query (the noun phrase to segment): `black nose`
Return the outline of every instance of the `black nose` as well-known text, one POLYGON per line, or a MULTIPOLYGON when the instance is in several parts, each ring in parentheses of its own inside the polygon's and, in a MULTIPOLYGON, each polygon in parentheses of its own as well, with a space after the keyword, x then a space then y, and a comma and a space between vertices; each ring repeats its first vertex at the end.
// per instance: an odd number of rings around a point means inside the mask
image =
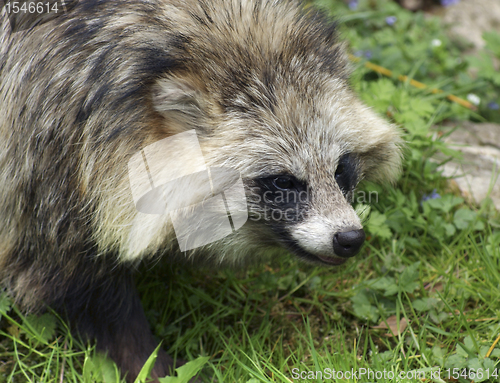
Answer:
POLYGON ((365 239, 365 233, 363 229, 358 230, 354 230, 345 232, 340 232, 335 234, 333 240, 333 248, 336 255, 340 257, 347 258, 354 256, 358 253, 365 239))

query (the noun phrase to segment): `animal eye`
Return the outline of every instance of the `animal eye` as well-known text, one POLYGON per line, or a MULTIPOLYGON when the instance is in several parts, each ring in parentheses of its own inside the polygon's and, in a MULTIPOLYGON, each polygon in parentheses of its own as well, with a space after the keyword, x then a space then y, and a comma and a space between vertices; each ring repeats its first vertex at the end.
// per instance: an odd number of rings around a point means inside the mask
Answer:
POLYGON ((345 167, 343 163, 339 163, 336 170, 335 175, 336 176, 342 175, 344 171, 344 169, 345 167))
POLYGON ((346 153, 339 158, 336 171, 335 172, 335 179, 338 185, 344 194, 354 189, 358 181, 358 174, 356 158, 355 156, 350 154, 351 153, 346 153))
POLYGON ((273 180, 273 183, 277 188, 282 189, 290 189, 294 187, 295 186, 293 181, 288 177, 278 177, 273 180))

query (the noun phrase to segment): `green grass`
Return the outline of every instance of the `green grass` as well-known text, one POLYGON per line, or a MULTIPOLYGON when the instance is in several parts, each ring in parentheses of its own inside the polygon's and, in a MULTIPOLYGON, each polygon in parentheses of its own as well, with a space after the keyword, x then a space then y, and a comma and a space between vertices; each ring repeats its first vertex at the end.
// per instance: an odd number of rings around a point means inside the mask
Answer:
MULTIPOLYGON (((156 334, 170 354, 186 360, 196 360, 200 355, 210 357, 186 366, 179 376, 164 381, 181 383, 183 374, 196 371, 203 365, 202 380, 209 382, 322 382, 417 381, 417 370, 430 382, 498 381, 500 347, 490 348, 500 333, 500 217, 488 199, 480 206, 469 205, 438 172, 437 163, 429 160, 436 153, 459 157, 439 139, 446 131, 439 127, 443 121, 500 121, 500 114, 490 107, 500 101, 500 84, 488 61, 500 56, 500 36, 488 33, 486 50, 480 53, 481 61, 462 56, 463 44, 450 41, 438 20, 407 12, 390 1, 361 1, 353 12, 341 1, 324 0, 316 2, 343 18, 342 35, 348 39, 353 52, 391 70, 444 90, 445 94, 433 94, 392 78, 383 78, 358 64, 352 83, 364 100, 403 128, 407 145, 403 176, 396 186, 385 188, 370 184, 361 185, 361 190, 378 192, 379 200, 369 206, 362 201, 356 208, 363 213, 369 238, 362 254, 338 269, 314 268, 300 264, 286 256, 259 267, 243 271, 186 270, 174 266, 142 271, 139 284, 145 310, 156 334), (472 93, 481 99, 477 112, 447 101, 446 93, 466 98, 472 93), (333 371, 379 372, 377 376, 361 375, 354 379, 329 378, 333 371), (482 66, 479 77, 471 77, 469 68, 482 66), (407 379, 391 379, 402 372, 415 375, 407 379), (396 24, 387 25, 387 16, 396 16, 396 24), (324 372, 323 381, 315 371, 324 372)), ((25 318, 3 297, 0 302, 0 382, 119 382, 114 365, 70 336, 64 324, 52 314, 25 318)))

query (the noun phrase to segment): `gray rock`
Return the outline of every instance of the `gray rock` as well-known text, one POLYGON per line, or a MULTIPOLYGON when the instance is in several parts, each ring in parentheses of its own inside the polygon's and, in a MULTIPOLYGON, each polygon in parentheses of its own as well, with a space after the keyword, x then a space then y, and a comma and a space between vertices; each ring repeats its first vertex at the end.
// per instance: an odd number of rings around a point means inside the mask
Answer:
POLYGON ((473 44, 476 49, 482 48, 485 44, 481 34, 486 31, 491 31, 493 30, 500 31, 500 0, 463 0, 444 9, 443 22, 449 25, 450 29, 449 31, 452 36, 458 37, 473 44))
MULTIPOLYGON (((489 195, 496 207, 500 210, 500 145, 500 125, 491 123, 480 123, 476 124, 467 122, 453 132, 446 140, 452 147, 463 153, 463 160, 450 162, 442 166, 445 176, 453 177, 463 194, 467 197, 471 197, 475 202, 479 203, 489 195)), ((457 3, 448 7, 444 8, 443 22, 449 26, 449 33, 452 37, 464 40, 472 44, 475 51, 484 47, 485 43, 481 36, 484 32, 493 30, 500 31, 500 0, 462 0, 457 3)))
POLYGON ((500 125, 491 123, 480 123, 476 124, 468 122, 454 131, 445 139, 451 148, 458 150, 464 155, 462 161, 452 161, 447 163, 442 166, 443 173, 446 177, 450 177, 454 178, 458 186, 465 196, 470 196, 475 202, 479 203, 488 196, 492 199, 497 209, 500 209, 500 125))

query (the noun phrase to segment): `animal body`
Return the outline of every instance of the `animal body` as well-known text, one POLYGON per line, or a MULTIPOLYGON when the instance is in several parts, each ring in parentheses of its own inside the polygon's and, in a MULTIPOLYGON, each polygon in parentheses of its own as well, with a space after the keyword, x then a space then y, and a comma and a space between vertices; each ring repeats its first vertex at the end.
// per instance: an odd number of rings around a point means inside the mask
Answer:
MULTIPOLYGON (((360 221, 348 200, 361 178, 387 183, 396 179, 400 166, 399 131, 360 102, 349 86, 347 61, 342 44, 337 40, 335 26, 315 10, 305 11, 299 2, 263 0, 81 0, 65 13, 16 29, 5 5, 2 10, 0 36, 0 280, 4 289, 25 312, 40 312, 48 305, 66 317, 74 330, 93 341, 115 361, 131 382, 156 346, 133 285, 133 271, 139 262, 156 257, 218 267, 225 265, 240 267, 262 258, 269 249, 280 247, 308 263, 337 266, 358 252, 365 238, 360 221), (248 205, 249 220, 229 236, 185 252, 179 250, 171 220, 164 214, 143 214, 134 205, 128 162, 137 153, 163 139, 194 130, 207 166, 234 169, 242 178, 248 205)), ((161 351, 152 377, 167 375, 172 361, 161 351)), ((190 156, 175 148, 165 158, 180 157, 187 173, 192 165, 190 156)))

